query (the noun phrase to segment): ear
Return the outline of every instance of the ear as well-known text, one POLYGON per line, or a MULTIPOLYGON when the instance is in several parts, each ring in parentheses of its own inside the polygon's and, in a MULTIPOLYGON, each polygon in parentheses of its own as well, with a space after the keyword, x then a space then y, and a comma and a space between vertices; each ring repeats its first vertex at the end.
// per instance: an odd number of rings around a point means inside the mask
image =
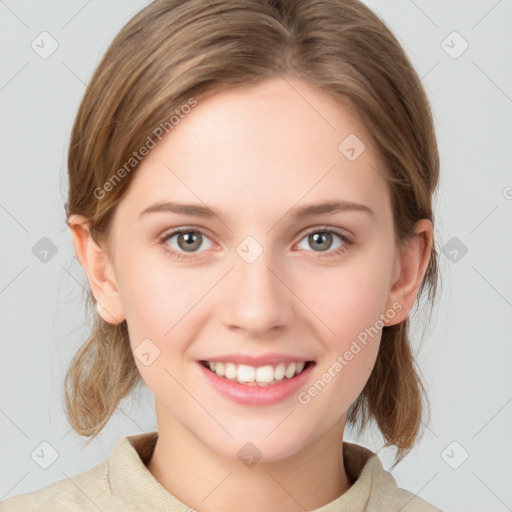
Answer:
POLYGON ((71 215, 68 220, 72 235, 73 243, 77 257, 85 272, 91 289, 98 306, 98 312, 104 321, 111 324, 119 324, 126 318, 121 302, 113 267, 109 259, 106 249, 99 247, 94 240, 89 230, 89 222, 85 217, 77 215, 71 215))
POLYGON ((401 250, 397 249, 397 256, 394 274, 392 282, 392 287, 389 293, 387 307, 388 309, 393 307, 396 313, 392 320, 384 321, 384 325, 389 326, 397 324, 403 321, 408 317, 416 299, 419 288, 427 268, 430 258, 432 246, 433 230, 432 223, 427 219, 422 219, 415 224, 415 234, 401 250), (396 306, 401 304, 401 310, 396 306))

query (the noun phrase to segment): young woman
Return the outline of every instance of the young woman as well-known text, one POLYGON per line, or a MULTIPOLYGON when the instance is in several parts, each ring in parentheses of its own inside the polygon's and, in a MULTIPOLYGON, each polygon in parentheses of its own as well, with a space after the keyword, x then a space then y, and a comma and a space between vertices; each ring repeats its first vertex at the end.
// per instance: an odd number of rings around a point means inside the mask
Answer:
POLYGON ((387 444, 396 446, 397 462, 412 448, 421 424, 423 388, 414 367, 408 332, 408 316, 422 291, 433 300, 437 279, 437 254, 434 243, 432 200, 438 180, 438 151, 428 101, 417 75, 398 42, 379 18, 358 0, 156 0, 136 15, 118 34, 96 70, 78 112, 69 151, 68 224, 98 312, 92 333, 70 365, 66 380, 67 411, 75 432, 92 439, 101 431, 121 400, 142 380, 155 396, 158 431, 123 437, 108 458, 86 472, 3 502, 1 511, 117 510, 232 511, 430 511, 438 509, 398 486, 373 452, 359 445, 342 441, 347 422, 362 428, 375 420, 387 444))

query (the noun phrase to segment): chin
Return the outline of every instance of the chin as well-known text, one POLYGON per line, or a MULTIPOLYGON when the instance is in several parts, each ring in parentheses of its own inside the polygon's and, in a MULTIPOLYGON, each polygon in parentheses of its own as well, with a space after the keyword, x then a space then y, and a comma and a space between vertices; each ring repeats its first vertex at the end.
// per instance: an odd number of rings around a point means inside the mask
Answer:
MULTIPOLYGON (((290 420, 286 419, 280 426, 279 424, 280 419, 269 429, 266 422, 264 426, 260 424, 248 424, 239 421, 237 427, 229 430, 233 437, 228 440, 221 433, 213 447, 211 433, 206 433, 203 441, 224 457, 241 461, 250 467, 251 459, 253 463, 272 463, 282 461, 294 456, 307 446, 312 440, 303 430, 296 432, 290 430, 290 425, 284 425, 290 420)), ((302 430, 305 425, 301 424, 302 430)))

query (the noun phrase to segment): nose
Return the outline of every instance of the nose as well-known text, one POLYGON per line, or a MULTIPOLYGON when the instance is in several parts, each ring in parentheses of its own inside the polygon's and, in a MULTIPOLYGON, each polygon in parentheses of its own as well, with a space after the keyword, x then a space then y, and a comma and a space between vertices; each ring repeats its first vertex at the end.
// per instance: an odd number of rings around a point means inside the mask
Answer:
POLYGON ((226 328, 244 330, 249 336, 265 339, 282 334, 283 329, 290 325, 294 319, 293 294, 287 281, 286 271, 268 256, 271 251, 264 251, 257 259, 251 263, 246 262, 236 254, 234 254, 234 268, 229 274, 227 285, 223 290, 221 313, 223 322, 226 328))

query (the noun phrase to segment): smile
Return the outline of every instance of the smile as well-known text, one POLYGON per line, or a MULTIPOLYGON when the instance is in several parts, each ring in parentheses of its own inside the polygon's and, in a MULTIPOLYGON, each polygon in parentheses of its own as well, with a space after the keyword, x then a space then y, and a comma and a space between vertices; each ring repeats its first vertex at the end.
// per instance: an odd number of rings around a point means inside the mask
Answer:
POLYGON ((251 386, 271 386, 283 381, 291 379, 300 374, 313 363, 309 361, 301 361, 256 367, 243 364, 236 364, 231 362, 207 361, 200 361, 203 366, 218 376, 234 382, 251 386))

